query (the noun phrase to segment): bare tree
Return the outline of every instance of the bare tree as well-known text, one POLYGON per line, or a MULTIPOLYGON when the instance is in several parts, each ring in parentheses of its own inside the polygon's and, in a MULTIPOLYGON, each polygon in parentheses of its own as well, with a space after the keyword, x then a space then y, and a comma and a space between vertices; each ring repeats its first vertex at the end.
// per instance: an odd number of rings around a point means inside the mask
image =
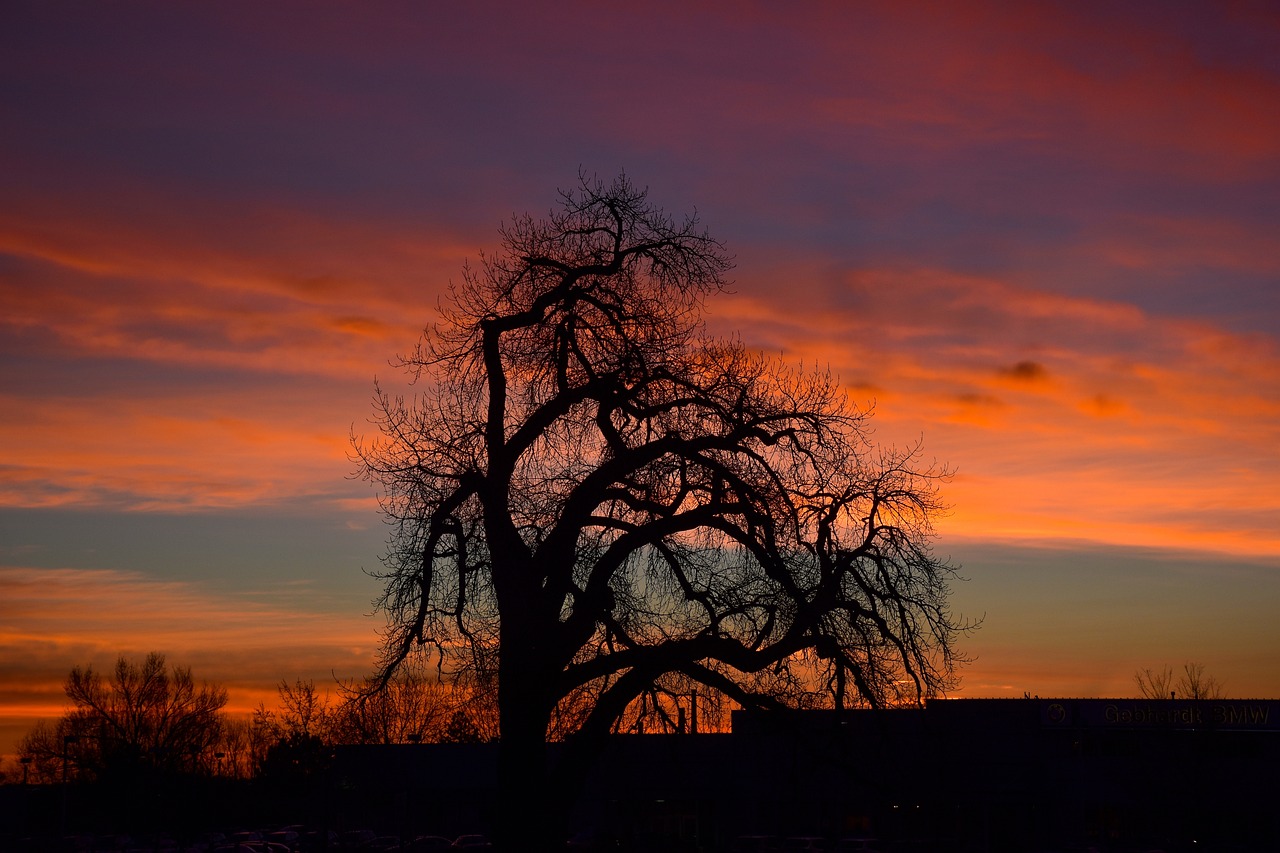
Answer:
POLYGON ((452 689, 435 679, 410 671, 398 675, 379 689, 376 679, 371 677, 360 682, 346 685, 344 698, 332 713, 334 742, 348 744, 392 744, 414 742, 437 742, 443 739, 446 725, 454 709, 455 698, 452 689))
POLYGON ((1147 668, 1137 671, 1134 676, 1141 697, 1149 699, 1163 699, 1172 698, 1173 692, 1174 675, 1171 667, 1166 665, 1163 669, 1157 671, 1147 668))
POLYGON ((296 679, 292 685, 285 679, 276 686, 280 705, 273 711, 260 704, 255 714, 256 723, 269 741, 295 741, 313 739, 323 742, 331 740, 333 704, 328 693, 317 690, 314 680, 296 679))
POLYGON ((70 735, 78 741, 78 736, 73 734, 68 717, 64 716, 57 721, 41 720, 23 736, 18 745, 18 753, 26 768, 27 781, 33 784, 52 784, 69 777, 75 765, 69 751, 75 742, 66 738, 70 735))
POLYGON ((1137 671, 1134 677, 1141 697, 1149 699, 1181 698, 1186 699, 1220 699, 1225 697, 1225 685, 1215 677, 1207 673, 1203 664, 1196 662, 1188 662, 1184 664, 1182 673, 1175 678, 1173 668, 1167 665, 1158 672, 1148 668, 1137 671))
POLYGON ((54 724, 40 724, 23 739, 19 752, 31 758, 41 780, 129 775, 141 771, 208 772, 223 731, 223 708, 228 700, 225 689, 205 683, 197 685, 189 668, 176 666, 167 669, 164 655, 152 652, 139 664, 121 656, 109 678, 88 667, 73 667, 64 687, 72 708, 54 724))
POLYGON ((232 716, 228 716, 223 725, 222 735, 214 754, 213 772, 217 775, 240 779, 247 779, 253 777, 261 765, 269 746, 265 741, 264 732, 254 725, 251 718, 232 716))
POLYGON ((786 365, 704 331, 703 299, 723 289, 730 259, 692 216, 677 224, 621 176, 608 185, 585 177, 544 221, 522 216, 501 231, 503 249, 464 274, 414 352, 401 360, 419 389, 411 399, 376 388, 375 439, 352 439, 361 475, 376 485, 391 531, 378 607, 387 617, 381 675, 385 682, 406 659, 431 655, 448 675, 497 679, 500 732, 501 841, 512 842, 516 828, 551 846, 556 831, 544 817, 562 812, 546 795, 572 787, 548 785, 544 743, 555 727, 566 741, 556 772, 567 782, 581 777, 594 744, 670 674, 749 708, 915 702, 953 687, 960 658, 952 642, 967 627, 947 607, 954 568, 931 554, 931 519, 944 509, 935 487, 947 473, 923 462, 919 446, 888 450, 870 442, 869 411, 856 408, 830 372, 786 365))
POLYGON ((615 723, 615 731, 631 733, 712 733, 729 731, 733 703, 722 692, 710 690, 680 673, 671 673, 657 680, 615 723))

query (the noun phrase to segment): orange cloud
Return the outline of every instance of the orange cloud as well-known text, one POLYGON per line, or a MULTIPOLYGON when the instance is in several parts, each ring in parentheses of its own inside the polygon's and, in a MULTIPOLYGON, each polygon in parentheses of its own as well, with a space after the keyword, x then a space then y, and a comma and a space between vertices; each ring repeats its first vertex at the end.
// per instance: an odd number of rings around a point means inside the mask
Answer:
POLYGON ((228 213, 208 221, 167 215, 124 220, 95 214, 93 202, 54 211, 0 215, 0 252, 23 262, 0 281, 0 299, 6 308, 3 324, 29 337, 31 348, 54 355, 134 359, 153 364, 365 378, 393 353, 407 349, 435 313, 437 293, 457 274, 468 251, 437 230, 434 236, 410 233, 405 223, 337 222, 282 212, 248 218, 228 213))
MULTIPOLYGON (((1275 549, 1267 518, 1277 499, 1249 476, 1273 471, 1280 410, 1280 358, 1271 339, 1236 336, 1205 324, 1150 317, 1131 304, 1047 292, 1018 279, 964 275, 936 268, 877 267, 839 270, 817 257, 806 262, 742 268, 743 290, 709 304, 714 328, 738 329, 749 343, 804 363, 831 365, 859 398, 877 398, 879 437, 905 442, 923 433, 934 453, 984 477, 958 482, 950 492, 959 509, 953 523, 1006 536, 1085 532, 1112 540, 1161 538, 1231 549, 1275 549), (1233 499, 1199 515, 1176 516, 1134 499, 1104 515, 1088 493, 1147 490, 1183 507, 1195 504, 1191 496, 1225 489, 1233 499), (804 301, 773 296, 771 276, 807 293, 804 301), (1050 499, 1068 484, 1078 491, 1073 505, 1050 499), (1198 459, 1194 471, 1171 462, 1198 459)), ((281 284, 267 272, 244 277, 217 271, 177 293, 162 278, 180 267, 181 246, 158 250, 163 263, 149 266, 146 244, 112 262, 138 276, 122 282, 93 276, 69 279, 46 298, 15 295, 15 322, 31 330, 45 329, 83 353, 231 372, 188 389, 172 384, 132 396, 125 386, 72 394, 8 395, 0 422, 0 441, 25 450, 20 461, 0 470, 0 503, 11 506, 114 504, 137 508, 223 507, 286 500, 299 494, 357 501, 364 487, 347 482, 347 430, 368 411, 368 376, 394 352, 406 350, 433 311, 416 312, 394 300, 395 288, 367 300, 342 276, 281 284), (309 371, 345 381, 328 387, 291 377, 309 371), (247 386, 234 373, 245 370, 262 380, 247 386), (103 288, 119 288, 119 299, 100 299, 103 288)))
POLYGON ((318 404, 311 392, 299 393, 272 387, 190 394, 174 388, 159 399, 131 399, 109 389, 100 397, 31 401, 16 397, 0 397, 10 415, 0 420, 0 437, 24 449, 20 463, 0 468, 0 506, 111 505, 133 508, 189 508, 271 503, 308 496, 348 499, 365 490, 345 480, 352 468, 347 456, 347 431, 360 409, 353 385, 350 411, 332 411, 318 404))
POLYGON ((958 466, 962 475, 945 491, 957 510, 944 526, 948 534, 1069 537, 1261 554, 1280 554, 1280 500, 1267 478, 1280 476, 1280 355, 1271 339, 1234 335, 1206 324, 1148 316, 1132 305, 1039 292, 1013 282, 928 270, 871 269, 851 272, 843 281, 815 293, 809 304, 734 296, 718 309, 716 320, 797 360, 831 365, 842 377, 878 386, 877 436, 902 443, 922 434, 930 451, 958 466))
MULTIPOLYGON (((313 679, 319 684, 331 683, 334 677, 360 677, 371 672, 378 642, 376 622, 361 615, 363 601, 335 607, 330 594, 296 583, 265 591, 217 592, 205 584, 152 578, 137 572, 0 567, 0 721, 54 715, 63 709, 61 685, 72 666, 89 664, 108 669, 118 655, 141 656, 152 650, 166 653, 171 663, 190 665, 197 678, 221 683, 229 689, 231 710, 248 711, 260 701, 273 705, 275 684, 284 679, 313 679)), ((0 744, 0 753, 11 751, 11 744, 0 744)))

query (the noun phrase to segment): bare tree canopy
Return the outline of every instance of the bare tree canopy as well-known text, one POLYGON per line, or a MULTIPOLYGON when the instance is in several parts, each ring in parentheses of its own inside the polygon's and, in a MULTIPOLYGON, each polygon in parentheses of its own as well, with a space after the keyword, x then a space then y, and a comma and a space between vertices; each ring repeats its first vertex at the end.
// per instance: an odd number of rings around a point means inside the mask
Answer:
POLYGON ((131 778, 140 771, 189 772, 209 769, 215 746, 221 742, 227 693, 224 688, 206 683, 196 684, 189 667, 167 667, 165 655, 153 652, 139 663, 120 656, 109 676, 105 677, 90 666, 73 667, 63 688, 72 706, 54 725, 40 724, 24 738, 19 750, 31 759, 42 775, 39 781, 53 781, 56 775, 80 778, 131 778))
POLYGON ((1142 698, 1153 699, 1169 699, 1173 698, 1194 699, 1225 699, 1225 685, 1214 676, 1207 673, 1203 664, 1196 662, 1188 662, 1184 664, 1182 673, 1175 677, 1173 669, 1167 665, 1158 671, 1147 668, 1137 671, 1134 678, 1142 698))
POLYGON ((959 658, 953 642, 966 627, 948 608, 948 585, 956 570, 931 552, 931 520, 944 509, 935 488, 947 472, 923 462, 919 448, 879 448, 870 441, 870 412, 854 406, 830 372, 787 365, 704 330, 703 300, 724 289, 730 258, 692 216, 677 223, 648 201, 647 194, 621 176, 609 184, 584 178, 546 219, 520 218, 502 230, 502 250, 466 271, 413 353, 401 360, 417 385, 413 398, 376 391, 376 438, 353 440, 361 475, 376 485, 391 531, 379 608, 387 616, 382 676, 415 655, 438 656, 446 673, 498 685, 503 785, 513 790, 540 771, 540 746, 554 732, 570 744, 606 733, 665 679, 674 678, 749 707, 917 701, 954 687, 959 658))

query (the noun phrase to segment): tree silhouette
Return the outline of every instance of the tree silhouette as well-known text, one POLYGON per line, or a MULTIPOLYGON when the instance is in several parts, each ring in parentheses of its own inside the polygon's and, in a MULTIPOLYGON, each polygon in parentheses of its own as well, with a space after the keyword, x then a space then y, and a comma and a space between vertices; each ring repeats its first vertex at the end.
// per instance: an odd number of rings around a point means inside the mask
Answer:
POLYGON ((121 656, 107 678, 90 667, 73 667, 63 688, 72 706, 56 723, 37 725, 23 740, 19 749, 40 772, 42 780, 55 781, 56 777, 127 782, 160 774, 210 772, 222 733, 227 695, 225 688, 204 683, 197 685, 188 667, 167 667, 165 656, 154 652, 138 663, 121 656))
POLYGON ((418 387, 410 399, 375 388, 375 438, 352 437, 359 473, 375 485, 391 529, 378 607, 387 618, 380 672, 385 680, 411 656, 437 656, 444 673, 481 682, 496 677, 499 708, 500 842, 511 843, 517 832, 554 847, 556 829, 544 817, 563 812, 550 793, 573 788, 548 784, 545 741, 552 730, 565 736, 557 781, 579 779, 598 739, 666 679, 674 677, 752 708, 918 701, 952 687, 960 661, 952 642, 966 627, 948 610, 948 583, 955 569, 931 553, 931 519, 943 509, 935 485, 947 472, 922 463, 920 448, 880 449, 870 441, 869 412, 853 406, 830 372, 790 367, 705 331, 703 299, 723 290, 730 260, 692 216, 676 224, 623 176, 607 184, 584 177, 544 221, 525 215, 501 230, 502 250, 464 273, 412 354, 399 360, 418 387))
POLYGON ((419 742, 435 742, 443 739, 454 698, 447 686, 422 673, 401 672, 379 690, 376 678, 370 677, 344 685, 343 701, 334 709, 332 716, 332 738, 336 744, 389 744, 419 742))
POLYGON ((1184 664, 1182 673, 1175 678, 1173 669, 1168 665, 1158 671, 1147 668, 1137 671, 1134 678, 1142 698, 1157 699, 1181 698, 1186 699, 1221 699, 1225 697, 1225 688, 1222 682, 1206 672, 1203 664, 1196 662, 1188 662, 1184 664))

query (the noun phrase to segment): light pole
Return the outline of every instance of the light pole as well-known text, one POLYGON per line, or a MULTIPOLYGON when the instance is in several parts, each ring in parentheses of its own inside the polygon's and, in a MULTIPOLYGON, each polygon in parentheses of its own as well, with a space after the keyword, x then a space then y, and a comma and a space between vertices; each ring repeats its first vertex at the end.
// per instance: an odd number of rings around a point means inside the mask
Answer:
POLYGON ((677 705, 677 730, 681 733, 686 732, 686 714, 684 706, 679 703, 680 699, 688 698, 690 702, 690 712, 688 718, 688 732, 692 734, 698 734, 698 699, 699 695, 696 691, 686 694, 675 694, 677 705))
POLYGON ((79 742, 79 736, 74 734, 63 735, 61 802, 61 835, 66 836, 68 811, 68 767, 70 760, 70 746, 79 742))

